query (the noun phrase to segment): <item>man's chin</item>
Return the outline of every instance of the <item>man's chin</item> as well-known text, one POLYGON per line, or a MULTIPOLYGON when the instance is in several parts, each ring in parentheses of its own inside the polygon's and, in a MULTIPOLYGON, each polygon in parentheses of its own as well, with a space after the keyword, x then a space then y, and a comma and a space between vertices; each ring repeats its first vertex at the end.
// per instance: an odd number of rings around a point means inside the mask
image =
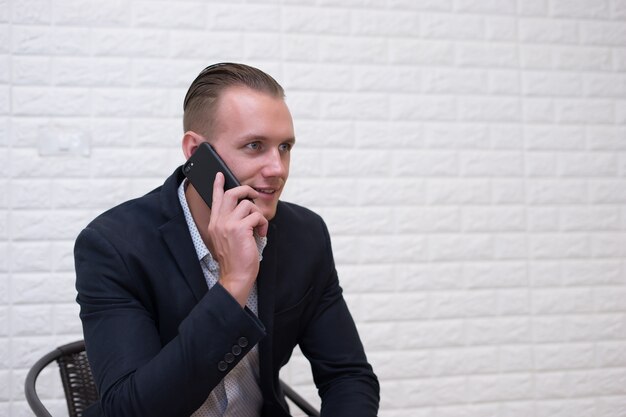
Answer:
POLYGON ((272 211, 264 211, 263 214, 266 219, 266 220, 270 221, 274 218, 276 214, 276 210, 275 209, 272 211))
POLYGON ((264 205, 259 207, 264 217, 269 221, 273 219, 275 217, 277 209, 277 205, 267 206, 264 205))

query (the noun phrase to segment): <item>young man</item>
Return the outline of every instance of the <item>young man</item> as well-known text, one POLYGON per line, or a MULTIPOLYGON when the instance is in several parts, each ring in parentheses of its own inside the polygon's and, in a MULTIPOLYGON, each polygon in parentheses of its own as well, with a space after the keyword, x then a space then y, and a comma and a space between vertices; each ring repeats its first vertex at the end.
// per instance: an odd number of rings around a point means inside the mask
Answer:
POLYGON ((287 363, 296 344, 309 360, 322 402, 321 413, 325 416, 376 416, 380 392, 377 379, 367 361, 353 321, 343 299, 334 264, 328 231, 321 218, 304 208, 278 200, 289 174, 290 152, 295 142, 292 118, 285 103, 283 89, 271 76, 247 65, 224 63, 205 68, 191 85, 184 102, 183 154, 188 159, 203 141, 211 144, 243 185, 224 192, 224 175, 217 174, 212 191, 213 201, 210 209, 185 178, 180 167, 157 189, 138 199, 129 201, 100 215, 81 232, 75 246, 78 297, 87 351, 101 400, 83 415, 172 417, 177 416, 288 416, 288 409, 278 381, 279 369, 287 363))

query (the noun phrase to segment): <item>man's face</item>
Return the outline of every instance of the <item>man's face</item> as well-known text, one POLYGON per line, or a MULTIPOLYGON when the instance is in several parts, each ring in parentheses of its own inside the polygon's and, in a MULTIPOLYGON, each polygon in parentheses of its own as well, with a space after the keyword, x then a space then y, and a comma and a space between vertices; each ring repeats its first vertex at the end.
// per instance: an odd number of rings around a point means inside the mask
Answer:
POLYGON ((295 138, 292 118, 284 100, 244 87, 230 87, 222 93, 217 104, 211 137, 207 138, 242 185, 249 185, 261 194, 253 201, 261 210, 265 218, 269 220, 275 216, 278 201, 286 182, 289 173, 290 151, 295 142, 295 138))

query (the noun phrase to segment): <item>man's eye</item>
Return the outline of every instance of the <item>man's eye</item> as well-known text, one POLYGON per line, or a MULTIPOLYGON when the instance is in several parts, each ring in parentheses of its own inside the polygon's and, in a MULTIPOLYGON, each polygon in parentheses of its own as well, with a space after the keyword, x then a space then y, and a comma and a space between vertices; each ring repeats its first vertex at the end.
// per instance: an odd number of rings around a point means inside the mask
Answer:
POLYGON ((279 147, 280 151, 290 151, 292 147, 292 144, 286 143, 285 144, 281 144, 279 147))
POLYGON ((256 150, 260 149, 260 144, 258 142, 254 142, 246 145, 246 147, 252 150, 256 150))

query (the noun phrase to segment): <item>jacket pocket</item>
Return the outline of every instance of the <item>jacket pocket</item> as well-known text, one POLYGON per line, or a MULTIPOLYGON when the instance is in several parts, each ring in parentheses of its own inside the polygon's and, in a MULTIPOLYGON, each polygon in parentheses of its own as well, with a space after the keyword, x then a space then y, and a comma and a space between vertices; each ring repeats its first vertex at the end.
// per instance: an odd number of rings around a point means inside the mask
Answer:
POLYGON ((284 316, 292 316, 296 318, 300 315, 302 309, 306 306, 309 299, 313 290, 313 286, 310 286, 306 291, 303 296, 299 298, 296 302, 286 307, 282 308, 274 313, 275 319, 278 319, 284 316))

